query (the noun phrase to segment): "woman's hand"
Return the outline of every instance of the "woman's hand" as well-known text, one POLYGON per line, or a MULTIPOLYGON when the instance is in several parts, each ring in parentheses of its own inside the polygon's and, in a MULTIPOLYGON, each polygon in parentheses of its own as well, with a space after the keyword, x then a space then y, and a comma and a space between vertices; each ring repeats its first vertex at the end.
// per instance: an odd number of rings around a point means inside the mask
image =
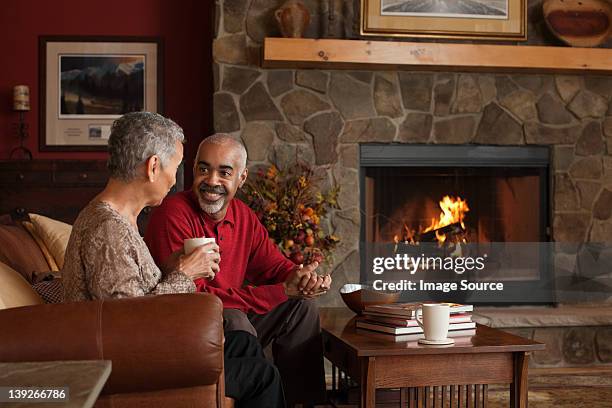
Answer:
POLYGON ((184 274, 188 277, 193 280, 200 278, 213 279, 219 270, 219 265, 220 257, 218 244, 211 242, 197 248, 187 255, 184 254, 182 249, 173 253, 167 261, 164 269, 168 271, 176 270, 184 274))

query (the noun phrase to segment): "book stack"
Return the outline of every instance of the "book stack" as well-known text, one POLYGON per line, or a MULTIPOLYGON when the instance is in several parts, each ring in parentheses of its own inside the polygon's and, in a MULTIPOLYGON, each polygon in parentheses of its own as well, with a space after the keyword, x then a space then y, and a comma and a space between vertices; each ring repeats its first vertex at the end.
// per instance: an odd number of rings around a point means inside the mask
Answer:
MULTIPOLYGON (((356 328, 365 329, 397 336, 401 336, 403 340, 417 339, 422 337, 423 330, 418 324, 416 320, 416 315, 422 303, 393 303, 395 304, 377 305, 366 306, 363 314, 363 318, 356 322, 356 328)), ((473 305, 468 305, 453 303, 449 303, 450 307, 450 321, 448 337, 470 336, 475 334, 476 323, 472 321, 472 317, 473 305)))

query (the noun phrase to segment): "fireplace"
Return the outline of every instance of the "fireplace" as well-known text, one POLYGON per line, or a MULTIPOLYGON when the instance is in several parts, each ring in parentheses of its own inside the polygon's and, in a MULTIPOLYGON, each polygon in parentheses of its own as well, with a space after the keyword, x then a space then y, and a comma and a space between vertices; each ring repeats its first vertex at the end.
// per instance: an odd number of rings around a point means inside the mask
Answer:
MULTIPOLYGON (((405 294, 411 299, 438 297, 454 301, 469 301, 476 304, 503 303, 549 303, 553 301, 552 272, 550 267, 549 188, 549 149, 545 147, 503 146, 361 144, 360 149, 362 281, 370 281, 369 271, 370 259, 385 247, 393 252, 431 255, 452 253, 454 257, 485 256, 486 267, 471 274, 471 278, 481 281, 502 281, 505 287, 503 294, 485 291, 469 291, 438 294, 430 291, 405 294)), ((427 281, 452 281, 468 277, 439 271, 428 271, 427 281)))

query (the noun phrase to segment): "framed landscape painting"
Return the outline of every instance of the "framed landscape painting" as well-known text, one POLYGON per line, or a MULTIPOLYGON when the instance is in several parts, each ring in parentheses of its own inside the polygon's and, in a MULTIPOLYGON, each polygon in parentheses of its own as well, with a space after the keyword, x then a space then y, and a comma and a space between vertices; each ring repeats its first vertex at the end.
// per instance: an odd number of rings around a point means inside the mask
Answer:
POLYGON ((521 41, 526 39, 526 0, 370 0, 361 0, 361 34, 373 36, 391 36, 503 40, 521 41))
POLYGON ((125 113, 136 111, 162 112, 162 51, 160 42, 157 38, 111 37, 92 38, 80 37, 40 37, 40 135, 39 143, 41 151, 102 151, 106 149, 112 122, 125 113))

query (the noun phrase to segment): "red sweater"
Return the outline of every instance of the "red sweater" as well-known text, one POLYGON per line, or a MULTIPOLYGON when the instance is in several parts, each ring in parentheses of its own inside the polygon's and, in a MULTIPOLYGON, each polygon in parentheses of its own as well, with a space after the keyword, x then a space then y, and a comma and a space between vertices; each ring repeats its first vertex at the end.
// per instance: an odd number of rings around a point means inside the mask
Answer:
POLYGON ((225 308, 238 309, 248 313, 265 314, 288 299, 281 284, 296 266, 285 257, 268 238, 268 233, 251 209, 238 199, 233 199, 228 207, 225 218, 219 222, 214 221, 200 209, 197 199, 190 189, 166 198, 161 205, 152 213, 145 235, 145 240, 155 261, 159 265, 175 251, 183 247, 183 240, 187 238, 204 237, 215 237, 220 250, 220 269, 213 280, 195 279, 198 290, 213 293, 221 299, 225 308), (245 285, 245 279, 249 284, 245 285))

